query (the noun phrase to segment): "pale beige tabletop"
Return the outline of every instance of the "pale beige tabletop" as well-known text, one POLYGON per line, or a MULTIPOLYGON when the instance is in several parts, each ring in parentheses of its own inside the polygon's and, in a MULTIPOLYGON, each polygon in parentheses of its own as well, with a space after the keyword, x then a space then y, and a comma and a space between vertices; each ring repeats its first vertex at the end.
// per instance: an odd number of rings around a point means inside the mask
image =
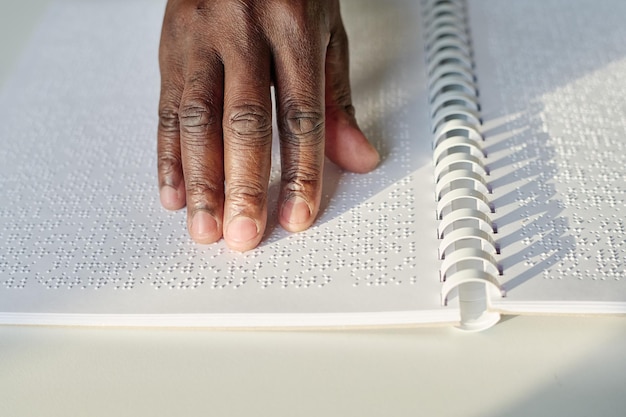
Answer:
MULTIPOLYGON (((444 328, 407 330, 312 332, 213 332, 209 331, 23 327, 0 327, 0 416, 247 416, 483 416, 626 416, 626 318, 510 317, 488 331, 474 335, 444 328)), ((0 87, 8 75, 48 2, 44 0, 21 2, 0 0, 0 87)))

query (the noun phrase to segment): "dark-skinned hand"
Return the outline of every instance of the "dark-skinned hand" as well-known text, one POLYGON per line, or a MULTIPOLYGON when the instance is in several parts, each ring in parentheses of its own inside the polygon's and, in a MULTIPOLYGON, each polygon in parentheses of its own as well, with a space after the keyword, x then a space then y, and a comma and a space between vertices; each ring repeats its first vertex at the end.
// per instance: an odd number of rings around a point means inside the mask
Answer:
POLYGON ((159 58, 161 77, 158 136, 158 170, 161 204, 172 211, 187 206, 188 229, 192 238, 198 243, 212 243, 223 237, 230 248, 240 251, 250 250, 260 243, 267 221, 267 197, 271 158, 272 123, 271 84, 275 87, 278 126, 281 152, 281 187, 279 199, 279 223, 288 231, 296 232, 309 228, 318 213, 321 195, 324 155, 343 169, 363 173, 374 169, 379 161, 379 154, 369 143, 357 125, 351 100, 347 37, 341 19, 338 0, 170 0, 166 8, 162 31, 159 58))

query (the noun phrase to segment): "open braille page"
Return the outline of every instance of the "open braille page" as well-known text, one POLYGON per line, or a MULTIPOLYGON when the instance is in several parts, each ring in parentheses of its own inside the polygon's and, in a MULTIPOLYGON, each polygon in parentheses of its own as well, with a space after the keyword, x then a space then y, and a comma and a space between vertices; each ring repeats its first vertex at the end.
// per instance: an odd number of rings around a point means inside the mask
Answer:
POLYGON ((497 238, 502 252, 497 259, 503 271, 502 282, 507 297, 493 301, 494 308, 511 312, 597 313, 626 313, 626 24, 626 3, 622 1, 563 0, 519 1, 468 1, 478 83, 480 87, 484 133, 495 214, 493 218, 498 228, 497 238))
MULTIPOLYGON (((391 325, 458 321, 456 306, 442 307, 438 269, 435 209, 423 49, 418 1, 344 1, 341 6, 350 38, 353 96, 361 126, 383 155, 381 166, 370 175, 349 174, 326 162, 321 214, 311 229, 294 235, 282 230, 276 220, 279 167, 277 145, 274 154, 268 230, 259 248, 243 254, 229 251, 223 241, 212 245, 195 245, 187 235, 185 211, 169 212, 160 207, 156 175, 156 135, 159 82, 157 51, 164 1, 63 1, 55 2, 41 22, 23 56, 0 94, 0 319, 1 323, 192 326, 221 327, 391 325)), ((615 153, 607 163, 623 163, 623 157, 615 153)), ((624 198, 613 189, 616 205, 624 198)), ((599 194, 602 205, 611 201, 599 194)))

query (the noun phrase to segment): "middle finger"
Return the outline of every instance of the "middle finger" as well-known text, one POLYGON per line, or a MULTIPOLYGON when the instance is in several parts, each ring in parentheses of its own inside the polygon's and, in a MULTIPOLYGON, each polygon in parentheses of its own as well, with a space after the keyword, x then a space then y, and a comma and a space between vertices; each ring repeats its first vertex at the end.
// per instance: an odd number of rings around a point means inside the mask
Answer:
POLYGON ((254 248, 261 240, 267 221, 267 194, 271 163, 272 119, 270 90, 271 76, 271 62, 269 48, 258 41, 250 41, 244 48, 234 49, 224 56, 225 79, 224 92, 224 113, 223 118, 225 193, 224 222, 224 237, 228 245, 235 250, 244 251, 254 248))

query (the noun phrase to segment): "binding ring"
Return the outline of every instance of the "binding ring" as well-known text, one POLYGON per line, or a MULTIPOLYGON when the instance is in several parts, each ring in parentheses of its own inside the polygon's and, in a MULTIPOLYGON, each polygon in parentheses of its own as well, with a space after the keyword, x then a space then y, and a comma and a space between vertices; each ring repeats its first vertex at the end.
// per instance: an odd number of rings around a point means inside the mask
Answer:
MULTIPOLYGON (((495 210, 490 200, 491 188, 487 179, 489 172, 484 160, 487 156, 482 148, 483 137, 481 133, 482 120, 480 114, 479 91, 474 74, 472 49, 466 16, 465 0, 423 0, 428 84, 428 97, 431 110, 431 127, 433 134, 433 162, 435 166, 435 199, 437 203, 436 215, 439 220, 438 238, 442 239, 439 249, 439 257, 442 261, 440 276, 445 283, 442 293, 444 301, 453 288, 468 283, 484 283, 486 289, 500 288, 496 277, 503 272, 496 259, 500 249, 492 235, 498 232, 490 217, 495 210)), ((461 299, 461 304, 468 301, 461 299)))

